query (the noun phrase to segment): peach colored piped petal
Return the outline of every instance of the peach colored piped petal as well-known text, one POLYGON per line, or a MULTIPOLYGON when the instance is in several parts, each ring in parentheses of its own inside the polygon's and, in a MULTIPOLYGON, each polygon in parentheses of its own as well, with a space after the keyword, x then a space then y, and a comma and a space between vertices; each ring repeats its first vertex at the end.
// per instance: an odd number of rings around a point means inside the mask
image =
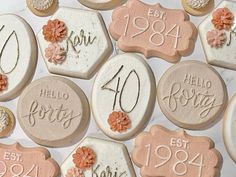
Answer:
POLYGON ((66 54, 65 50, 60 45, 56 43, 51 43, 45 50, 45 56, 48 60, 50 62, 56 64, 60 64, 65 60, 66 54))
POLYGON ((111 130, 121 132, 125 131, 130 128, 131 124, 131 122, 127 114, 123 112, 119 111, 117 112, 115 111, 113 112, 109 115, 108 122, 110 126, 111 130))
POLYGON ((6 90, 7 90, 8 83, 8 79, 6 75, 0 74, 0 92, 2 92, 6 90))
POLYGON ((77 149, 75 154, 73 154, 73 161, 77 168, 82 169, 82 170, 87 169, 92 167, 96 161, 96 155, 94 151, 90 148, 84 146, 82 147, 81 147, 77 149))
POLYGON ((83 170, 79 169, 75 167, 70 168, 67 172, 67 173, 65 177, 84 177, 84 173, 83 170))
POLYGON ((222 29, 229 30, 230 30, 232 25, 233 25, 234 17, 233 13, 227 8, 226 7, 224 8, 219 8, 215 11, 213 12, 212 17, 213 17, 212 22, 215 28, 219 30, 224 30, 222 29))
POLYGON ((225 32, 223 31, 225 30, 220 30, 214 29, 212 30, 207 32, 206 36, 208 44, 212 47, 219 48, 217 47, 222 47, 223 45, 224 44, 225 44, 227 37, 225 32))

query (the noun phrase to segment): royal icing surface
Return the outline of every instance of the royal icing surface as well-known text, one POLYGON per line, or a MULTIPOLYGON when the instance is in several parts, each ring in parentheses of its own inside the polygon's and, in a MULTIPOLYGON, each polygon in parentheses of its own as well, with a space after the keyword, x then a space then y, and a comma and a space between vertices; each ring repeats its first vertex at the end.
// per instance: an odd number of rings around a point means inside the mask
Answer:
POLYGON ((59 167, 56 162, 51 157, 50 159, 50 154, 46 149, 41 147, 39 148, 26 148, 17 143, 13 145, 8 145, 0 144, 0 173, 1 177, 35 177, 57 177, 59 174, 59 167))
POLYGON ((95 80, 92 93, 92 108, 95 120, 103 132, 108 136, 114 139, 120 140, 129 139, 142 130, 151 117, 155 104, 155 97, 156 93, 155 84, 155 79, 151 69, 141 56, 133 54, 124 54, 116 56, 107 62, 100 70, 95 80))
MULTIPOLYGON (((131 160, 130 159, 129 154, 125 146, 125 145, 118 143, 106 140, 99 139, 91 137, 86 137, 61 165, 61 171, 63 176, 68 177, 73 177, 72 174, 76 174, 80 177, 80 176, 89 177, 111 177, 109 176, 116 177, 136 177, 131 160), (76 151, 80 148, 91 149, 96 155, 95 160, 94 158, 95 162, 93 165, 82 172, 75 169, 75 164, 73 161, 75 157, 76 151)), ((89 159, 93 159, 93 156, 92 158, 89 159)), ((88 154, 90 153, 85 153, 88 154)))
POLYGON ((1 82, 0 87, 1 92, 0 93, 0 101, 5 101, 11 99, 17 96, 23 88, 33 76, 36 65, 37 59, 37 47, 33 31, 27 23, 21 18, 15 15, 6 14, 8 15, 0 15, 0 78, 1 82))
POLYGON ((227 94, 227 90, 225 85, 222 79, 215 69, 208 65, 201 62, 195 61, 184 61, 186 62, 181 62, 173 66, 165 72, 160 81, 158 85, 158 89, 157 93, 158 97, 158 101, 161 109, 168 119, 177 125, 184 128, 191 129, 203 129, 207 128, 217 121, 221 116, 225 110, 228 98, 227 94))
POLYGON ((32 5, 35 9, 40 10, 46 10, 47 9, 53 4, 54 0, 31 0, 32 5))
POLYGON ((19 100, 18 105, 18 119, 21 126, 25 132, 31 139, 37 143, 42 145, 56 147, 67 146, 77 142, 82 138, 87 129, 89 118, 90 113, 88 104, 87 99, 83 92, 76 84, 69 80, 64 78, 51 76, 42 78, 31 83, 23 92, 19 100))
POLYGON ((0 132, 1 132, 6 129, 9 123, 9 116, 6 112, 5 110, 0 110, 0 132))
POLYGON ((184 11, 180 10, 175 10, 163 8, 160 4, 153 5, 149 5, 144 3, 137 0, 129 0, 125 6, 119 7, 113 11, 112 19, 112 23, 110 25, 110 32, 113 38, 118 41, 118 47, 122 50, 126 52, 138 52, 142 53, 147 57, 151 57, 153 56, 162 58, 170 62, 176 62, 183 56, 189 55, 193 50, 195 42, 197 35, 197 31, 195 26, 189 21, 189 17, 184 11))
POLYGON ((223 161, 221 154, 214 148, 214 143, 211 139, 206 137, 202 137, 192 136, 183 131, 171 131, 159 125, 156 125, 151 128, 149 132, 144 132, 138 135, 135 141, 135 145, 134 149, 132 153, 132 158, 135 164, 141 168, 141 176, 144 177, 150 176, 161 177, 176 177, 180 176, 185 177, 219 177, 223 161))
MULTIPOLYGON (((236 47, 235 29, 236 3, 233 1, 222 1, 212 12, 199 26, 199 32, 201 41, 203 46, 207 61, 210 64, 231 69, 236 70, 236 53, 234 52, 236 47), (219 46, 220 45, 212 45, 212 43, 209 43, 209 39, 208 34, 214 30, 222 30, 226 38, 223 43, 219 46)), ((218 37, 215 41, 219 41, 218 37)))
POLYGON ((187 4, 193 8, 196 9, 200 9, 206 7, 209 3, 210 0, 187 0, 187 4))
POLYGON ((41 50, 43 56, 48 69, 51 73, 87 79, 91 78, 95 72, 105 60, 109 57, 112 52, 112 45, 108 34, 105 27, 102 17, 98 12, 78 9, 68 8, 61 7, 53 16, 51 19, 51 23, 54 19, 58 21, 54 24, 50 24, 56 31, 60 27, 59 33, 62 29, 62 24, 65 23, 65 31, 64 28, 60 40, 49 41, 47 36, 51 34, 50 33, 49 28, 45 28, 38 34, 38 38, 41 50), (48 52, 44 52, 49 49, 49 48, 52 43, 57 43, 64 51, 65 55, 64 61, 59 64, 49 61, 48 52), (61 25, 58 24, 60 21, 61 25))
POLYGON ((102 10, 107 10, 112 9, 122 4, 128 0, 79 0, 79 2, 86 6, 90 8, 102 10))

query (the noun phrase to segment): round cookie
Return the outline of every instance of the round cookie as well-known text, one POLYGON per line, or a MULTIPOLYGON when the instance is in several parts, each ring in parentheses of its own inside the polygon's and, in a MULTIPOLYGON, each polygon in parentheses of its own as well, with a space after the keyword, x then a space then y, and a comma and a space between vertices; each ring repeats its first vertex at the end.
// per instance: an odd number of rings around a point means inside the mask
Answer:
POLYGON ((38 16, 44 17, 45 16, 49 16, 51 15, 57 10, 58 6, 58 0, 26 0, 27 4, 27 5, 32 12, 33 13, 38 16))
POLYGON ((236 162, 236 134, 235 130, 236 128, 236 120, 235 116, 236 110, 236 95, 234 95, 231 99, 226 110, 223 121, 223 135, 224 143, 229 154, 233 161, 236 162))
POLYGON ((156 88, 155 87, 155 77, 150 67, 143 58, 135 54, 122 54, 116 56, 107 62, 100 70, 94 82, 92 94, 92 109, 94 117, 98 125, 105 134, 111 138, 118 140, 127 140, 132 138, 144 128, 148 122, 154 109, 155 103, 156 88))
POLYGON ((187 12, 192 15, 197 16, 202 16, 210 12, 214 7, 214 0, 182 0, 182 4, 186 12, 187 12))
POLYGON ((49 76, 37 80, 33 82, 25 89, 20 97, 18 104, 18 120, 22 128, 25 132, 31 139, 37 143, 45 146, 56 147, 61 147, 68 146, 77 142, 82 138, 86 131, 88 126, 90 114, 89 104, 85 95, 81 89, 77 85, 71 81, 65 78, 49 76))
POLYGON ((128 0, 79 0, 80 3, 90 8, 98 10, 109 10, 114 8, 118 6, 123 4, 123 3, 127 1, 128 0))
POLYGON ((20 92, 25 86, 32 78, 34 74, 35 69, 37 62, 37 45, 34 33, 29 25, 25 20, 18 16, 9 14, 0 15, 0 101, 6 101, 14 98, 20 94, 20 92))
POLYGON ((157 96, 160 107, 162 111, 168 119, 178 126, 187 129, 198 130, 205 129, 211 126, 219 120, 224 112, 226 107, 228 98, 227 91, 224 81, 222 79, 215 69, 209 65, 198 61, 184 61, 186 62, 181 62, 171 67, 164 73, 159 82, 158 87, 157 96))
POLYGON ((8 108, 0 106, 0 138, 9 136, 12 132, 15 126, 15 119, 14 115, 8 108))

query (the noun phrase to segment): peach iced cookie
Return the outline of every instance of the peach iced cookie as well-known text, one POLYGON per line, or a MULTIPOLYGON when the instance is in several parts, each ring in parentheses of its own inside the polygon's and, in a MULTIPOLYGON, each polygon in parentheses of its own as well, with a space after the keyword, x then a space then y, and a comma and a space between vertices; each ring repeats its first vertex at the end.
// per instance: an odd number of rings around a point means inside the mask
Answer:
POLYGON ((118 6, 123 4, 126 0, 79 0, 79 2, 88 7, 93 9, 102 10, 107 10, 112 9, 118 6))
POLYGON ((214 65, 234 70, 236 70, 236 54, 235 50, 236 46, 236 28, 235 23, 236 1, 222 1, 212 12, 199 26, 199 31, 200 37, 205 54, 208 63, 214 65))
POLYGON ((124 140, 131 139, 145 127, 149 120, 154 109, 155 103, 156 88, 155 85, 155 77, 150 67, 142 57, 135 54, 120 54, 106 62, 99 72, 95 80, 92 93, 92 109, 94 117, 98 125, 105 134, 110 137, 117 140, 124 140))
POLYGON ((182 56, 186 56, 191 54, 194 48, 197 35, 197 30, 195 26, 189 21, 189 17, 186 12, 182 10, 173 9, 167 9, 163 7, 159 4, 153 5, 149 5, 137 0, 130 0, 123 6, 119 7, 113 11, 112 22, 109 29, 112 37, 117 41, 118 47, 122 50, 126 52, 139 52, 145 55, 147 58, 152 57, 159 57, 169 62, 175 62, 179 61, 182 56))
POLYGON ((183 130, 179 131, 171 131, 163 127, 158 125, 153 125, 149 132, 144 132, 138 135, 135 140, 135 146, 132 154, 132 158, 134 162, 137 166, 141 168, 141 176, 144 177, 180 177, 220 177, 220 173, 223 161, 221 154, 214 148, 214 142, 210 138, 206 137, 193 136, 189 135, 183 130))
POLYGON ((20 177, 20 176, 25 177, 58 177, 59 173, 60 173, 60 169, 57 163, 50 156, 50 155, 49 151, 45 148, 41 147, 33 148, 28 148, 24 147, 17 143, 12 145, 8 145, 0 144, 0 173, 1 177, 11 177, 9 176, 20 177))
POLYGON ((85 79, 90 79, 96 72, 104 62, 108 59, 111 54, 113 50, 112 44, 101 15, 99 12, 79 9, 60 7, 56 13, 52 17, 43 27, 38 35, 38 39, 41 50, 42 55, 49 71, 54 74, 58 74, 73 77, 85 79))
POLYGON ((49 77, 44 77, 33 82, 23 91, 18 102, 17 112, 18 114, 18 120, 22 128, 25 132, 31 139, 37 143, 45 146, 56 147, 68 146, 73 144, 79 141, 83 137, 86 132, 88 126, 90 115, 90 111, 89 106, 86 95, 84 93, 75 83, 65 78, 52 76, 47 76, 49 77))
POLYGON ((214 68, 209 65, 202 62, 196 61, 185 61, 177 64, 169 68, 163 75, 160 80, 158 84, 158 88, 157 95, 159 104, 162 111, 168 119, 180 127, 187 129, 200 130, 208 128, 215 124, 219 120, 222 118, 224 112, 227 105, 228 97, 227 90, 224 82, 221 77, 214 68))
POLYGON ((0 102, 7 101, 14 98, 19 95, 22 90, 32 78, 34 74, 35 69, 37 62, 37 44, 35 38, 34 32, 26 21, 22 18, 18 16, 10 14, 4 14, 0 16, 0 102))

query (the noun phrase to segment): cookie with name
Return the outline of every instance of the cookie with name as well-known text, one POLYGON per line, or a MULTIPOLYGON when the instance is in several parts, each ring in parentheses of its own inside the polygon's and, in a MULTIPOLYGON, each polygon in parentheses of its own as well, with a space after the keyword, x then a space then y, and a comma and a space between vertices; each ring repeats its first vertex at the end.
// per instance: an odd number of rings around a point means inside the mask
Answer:
POLYGON ((203 49, 205 53, 206 59, 209 64, 230 69, 236 70, 236 54, 235 50, 236 44, 236 27, 235 23, 236 7, 236 1, 222 1, 212 12, 199 26, 199 33, 203 49))
POLYGON ((37 62, 37 44, 35 38, 34 32, 26 21, 22 18, 18 16, 10 14, 4 14, 0 16, 0 100, 1 102, 10 100, 14 98, 19 95, 22 90, 28 83, 32 78, 34 74, 35 69, 37 62))
POLYGON ((92 137, 86 137, 76 148, 68 157, 61 166, 61 171, 63 176, 68 177, 72 177, 76 176, 81 177, 136 177, 136 176, 129 154, 125 145, 120 143, 114 142, 107 140, 100 139, 92 137))
POLYGON ((155 97, 156 93, 155 78, 153 73, 150 67, 142 57, 135 54, 122 54, 116 56, 108 61, 100 70, 94 82, 92 94, 92 109, 94 117, 98 125, 105 134, 110 137, 117 140, 128 140, 144 129, 151 116, 155 106, 155 97))
POLYGON ((125 52, 139 52, 143 54, 148 58, 152 57, 156 57, 161 58, 169 62, 175 63, 179 61, 182 56, 187 56, 191 54, 194 48, 197 35, 197 30, 193 23, 190 22, 188 14, 185 11, 176 9, 168 9, 163 7, 158 3, 154 5, 145 4, 145 3, 138 0, 128 0, 124 6, 119 7, 113 11, 112 18, 112 22, 109 29, 111 35, 117 42, 118 47, 125 52))
POLYGON ((182 4, 186 12, 187 12, 192 15, 197 16, 201 16, 206 14, 210 12, 214 7, 214 0, 182 0, 182 4))
POLYGON ((111 41, 106 28, 102 17, 99 12, 79 9, 60 7, 56 13, 52 17, 43 27, 38 35, 38 39, 42 55, 49 71, 54 74, 58 74, 73 77, 84 79, 90 79, 96 72, 100 67, 109 57, 112 53, 113 49, 111 41))
POLYGON ((60 173, 60 169, 56 161, 51 158, 50 155, 49 151, 45 148, 41 147, 31 148, 27 148, 22 146, 18 143, 11 145, 0 144, 0 173, 1 177, 20 176, 27 177, 33 176, 38 177, 57 177, 60 173))
POLYGON ((236 120, 235 116, 236 110, 236 95, 234 94, 229 103, 224 116, 223 123, 223 137, 225 146, 230 156, 235 163, 236 163, 236 138, 235 140, 236 135, 235 131, 236 127, 236 120))
POLYGON ((227 90, 224 82, 221 77, 214 68, 209 65, 199 61, 184 61, 186 62, 181 62, 171 67, 164 73, 159 82, 158 87, 157 95, 159 104, 162 111, 168 119, 178 126, 186 129, 199 130, 205 129, 213 126, 216 122, 222 118, 224 112, 227 105, 228 97, 227 90))
POLYGON ((159 177, 180 177, 178 176, 187 177, 219 177, 223 162, 223 159, 219 151, 215 150, 214 143, 211 139, 207 137, 194 136, 188 135, 184 130, 176 131, 171 131, 163 127, 158 125, 151 126, 150 132, 144 132, 138 135, 135 140, 135 145, 134 149, 132 153, 132 158, 134 162, 137 166, 141 168, 141 177, 148 177, 152 176, 159 177))
POLYGON ((8 108, 1 106, 0 107, 0 138, 9 136, 12 132, 15 127, 15 117, 11 110, 8 109, 8 108))
POLYGON ((128 0, 79 0, 80 3, 88 7, 89 8, 95 9, 98 10, 109 10, 114 8, 118 6, 123 4, 123 3, 127 1, 128 0))
POLYGON ((52 147, 62 147, 71 145, 79 141, 83 137, 86 132, 88 126, 90 115, 90 111, 88 102, 86 97, 83 91, 73 82, 65 78, 52 76, 47 76, 49 77, 44 77, 33 82, 24 90, 20 97, 18 104, 17 112, 18 116, 18 120, 22 128, 27 135, 35 142, 41 145, 52 147))

